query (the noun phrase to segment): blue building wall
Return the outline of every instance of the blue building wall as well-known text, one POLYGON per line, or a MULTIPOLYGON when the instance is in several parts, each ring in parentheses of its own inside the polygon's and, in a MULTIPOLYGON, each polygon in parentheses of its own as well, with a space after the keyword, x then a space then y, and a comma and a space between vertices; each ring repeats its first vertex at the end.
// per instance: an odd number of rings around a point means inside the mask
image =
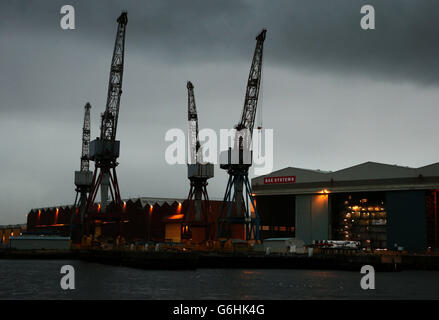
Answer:
POLYGON ((308 245, 312 243, 312 226, 311 209, 312 195, 297 195, 296 198, 296 209, 295 236, 296 238, 304 241, 308 245))
POLYGON ((393 249, 395 244, 402 246, 407 250, 412 251, 423 251, 427 248, 426 225, 425 191, 392 191, 386 193, 387 227, 387 245, 388 249, 393 249))
POLYGON ((328 195, 298 195, 296 198, 296 223, 295 227, 296 233, 295 232, 296 238, 304 241, 308 245, 312 244, 312 240, 325 240, 329 239, 329 222, 328 199, 328 195))

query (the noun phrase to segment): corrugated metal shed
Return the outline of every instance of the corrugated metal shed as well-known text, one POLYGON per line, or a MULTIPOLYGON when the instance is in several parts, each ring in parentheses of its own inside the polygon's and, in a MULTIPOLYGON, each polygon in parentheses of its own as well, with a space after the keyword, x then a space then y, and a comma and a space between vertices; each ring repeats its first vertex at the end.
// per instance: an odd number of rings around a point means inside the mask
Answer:
MULTIPOLYGON (((123 201, 128 202, 130 201, 134 203, 138 201, 140 201, 140 202, 142 206, 143 207, 147 205, 155 205, 162 206, 165 204, 171 205, 175 203, 181 203, 185 201, 185 199, 179 198, 170 198, 150 197, 135 197, 131 198, 123 199, 123 201)), ((58 206, 45 207, 37 208, 33 208, 29 211, 32 212, 37 212, 38 210, 45 211, 49 211, 57 209, 69 210, 73 208, 73 205, 60 205, 58 206)), ((97 202, 95 203, 99 203, 101 202, 97 202)))
MULTIPOLYGON (((140 239, 158 241, 163 241, 165 237, 165 225, 169 218, 178 215, 186 215, 190 218, 193 214, 191 204, 186 199, 178 198, 138 197, 129 198, 122 200, 127 204, 121 213, 118 211, 112 211, 112 204, 111 202, 106 213, 102 214, 97 211, 96 205, 89 214, 89 218, 95 218, 100 221, 103 236, 112 236, 116 234, 120 231, 118 222, 123 215, 123 219, 122 233, 126 239, 140 239)), ((70 205, 45 208, 39 208, 31 209, 27 217, 27 225, 29 230, 36 230, 45 229, 55 230, 63 234, 69 234, 69 227, 73 214, 74 223, 79 223, 79 217, 76 209, 70 205)), ((217 219, 222 203, 221 201, 210 200, 210 206, 212 211, 208 218, 210 224, 215 223, 217 219)), ((216 237, 216 228, 212 228, 212 234, 216 237)))

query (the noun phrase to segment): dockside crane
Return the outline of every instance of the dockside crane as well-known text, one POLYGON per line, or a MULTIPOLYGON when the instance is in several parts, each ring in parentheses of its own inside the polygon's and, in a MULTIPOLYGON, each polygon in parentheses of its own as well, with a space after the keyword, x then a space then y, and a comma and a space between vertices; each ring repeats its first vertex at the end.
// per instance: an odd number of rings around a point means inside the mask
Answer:
POLYGON ((218 237, 223 238, 233 238, 236 233, 234 225, 245 225, 246 239, 249 240, 254 239, 259 241, 259 218, 248 175, 248 171, 252 164, 252 159, 251 146, 259 93, 261 78, 263 51, 263 46, 266 35, 265 28, 256 38, 256 45, 248 79, 243 110, 240 122, 235 127, 235 142, 234 149, 230 148, 226 152, 227 161, 222 155, 220 167, 228 172, 229 177, 218 221, 218 237), (254 212, 252 217, 252 207, 254 212))
POLYGON ((189 150, 188 173, 188 178, 190 181, 190 189, 187 201, 188 207, 185 211, 185 217, 183 227, 183 235, 190 234, 193 242, 199 243, 205 240, 209 240, 211 233, 208 219, 210 211, 209 197, 207 191, 208 180, 214 176, 214 169, 212 163, 204 163, 203 158, 202 151, 199 139, 198 122, 198 118, 194 93, 194 85, 189 81, 187 82, 188 96, 188 138, 189 150), (190 205, 193 203, 193 207, 190 205))
POLYGON ((117 178, 116 169, 118 164, 117 159, 119 157, 120 145, 120 141, 116 140, 116 134, 122 89, 122 85, 124 66, 125 36, 128 19, 127 12, 123 12, 117 19, 118 26, 111 64, 108 88, 107 100, 105 112, 101 116, 101 127, 100 136, 90 143, 90 159, 95 162, 95 168, 92 180, 91 190, 89 194, 87 205, 87 212, 91 211, 99 189, 101 190, 101 197, 100 210, 102 213, 106 211, 110 192, 112 200, 116 206, 123 206, 122 202, 117 178))
POLYGON ((80 170, 75 172, 75 178, 74 182, 76 187, 76 195, 74 205, 74 213, 72 214, 70 227, 70 235, 73 240, 73 232, 77 226, 81 234, 74 238, 75 241, 82 238, 82 234, 87 206, 88 195, 91 189, 92 179, 93 174, 90 170, 89 165, 89 150, 91 129, 90 126, 90 111, 91 107, 90 103, 86 103, 84 110, 84 116, 82 134, 82 149, 80 161, 80 170), (75 215, 76 214, 80 215, 77 219, 79 224, 74 225, 75 215))

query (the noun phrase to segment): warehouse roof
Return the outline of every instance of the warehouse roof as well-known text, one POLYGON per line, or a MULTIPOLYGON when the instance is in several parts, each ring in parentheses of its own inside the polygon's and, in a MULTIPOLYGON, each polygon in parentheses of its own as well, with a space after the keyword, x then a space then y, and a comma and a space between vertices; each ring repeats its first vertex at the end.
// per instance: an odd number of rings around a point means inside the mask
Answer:
POLYGON ((254 178, 252 184, 255 194, 277 194, 281 193, 290 194, 311 193, 322 192, 325 188, 329 192, 339 192, 393 190, 422 189, 434 189, 439 188, 439 163, 416 168, 385 164, 370 161, 361 164, 335 171, 328 171, 312 170, 290 167, 275 171, 270 174, 254 178))
POLYGON ((150 205, 154 205, 156 204, 160 206, 164 205, 165 203, 169 205, 171 205, 176 202, 181 203, 185 201, 185 199, 177 198, 165 198, 147 197, 139 197, 135 198, 131 198, 124 200, 126 201, 130 201, 134 202, 139 201, 141 202, 142 206, 144 206, 148 204, 150 205))
MULTIPOLYGON (((160 207, 164 205, 165 204, 171 205, 176 202, 181 202, 181 203, 185 201, 185 199, 177 198, 168 198, 148 197, 136 197, 132 198, 122 199, 123 201, 128 202, 128 201, 135 202, 140 201, 142 206, 142 207, 148 204, 151 205, 159 205, 160 207)), ((74 205, 59 205, 61 206, 56 206, 40 208, 34 208, 29 211, 36 211, 40 210, 42 211, 53 210, 57 208, 62 209, 72 209, 74 205)), ((101 202, 96 202, 99 203, 101 202)))

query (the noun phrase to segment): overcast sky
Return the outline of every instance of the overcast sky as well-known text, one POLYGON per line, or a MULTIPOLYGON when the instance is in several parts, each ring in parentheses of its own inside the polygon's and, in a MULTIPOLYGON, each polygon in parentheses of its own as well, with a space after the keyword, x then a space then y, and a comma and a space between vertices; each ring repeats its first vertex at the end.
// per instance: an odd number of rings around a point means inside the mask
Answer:
MULTIPOLYGON (((242 110, 246 82, 257 35, 263 27, 268 29, 265 43, 261 107, 264 127, 274 129, 274 171, 289 166, 314 169, 335 170, 367 161, 372 161, 416 167, 439 161, 438 135, 439 67, 438 14, 439 2, 426 0, 370 1, 344 0, 272 1, 238 0, 59 1, 1 0, 0 5, 0 198, 0 224, 24 223, 30 208, 70 204, 74 201, 73 171, 79 170, 83 108, 86 102, 91 102, 92 138, 99 135, 100 114, 105 108, 109 69, 117 24, 116 20, 122 9, 128 10, 124 80, 117 136, 121 143, 118 173, 123 198, 141 196, 186 197, 189 187, 185 165, 170 166, 164 161, 166 131, 171 128, 187 129, 187 80, 193 81, 201 128, 230 128, 238 122, 242 110), (376 12, 376 29, 367 31, 360 29, 360 7, 365 4, 373 4, 376 12), (76 30, 61 30, 60 25, 60 7, 70 3, 76 10, 76 30)), ((211 198, 222 198, 228 175, 216 167, 215 178, 208 183, 211 198)))

